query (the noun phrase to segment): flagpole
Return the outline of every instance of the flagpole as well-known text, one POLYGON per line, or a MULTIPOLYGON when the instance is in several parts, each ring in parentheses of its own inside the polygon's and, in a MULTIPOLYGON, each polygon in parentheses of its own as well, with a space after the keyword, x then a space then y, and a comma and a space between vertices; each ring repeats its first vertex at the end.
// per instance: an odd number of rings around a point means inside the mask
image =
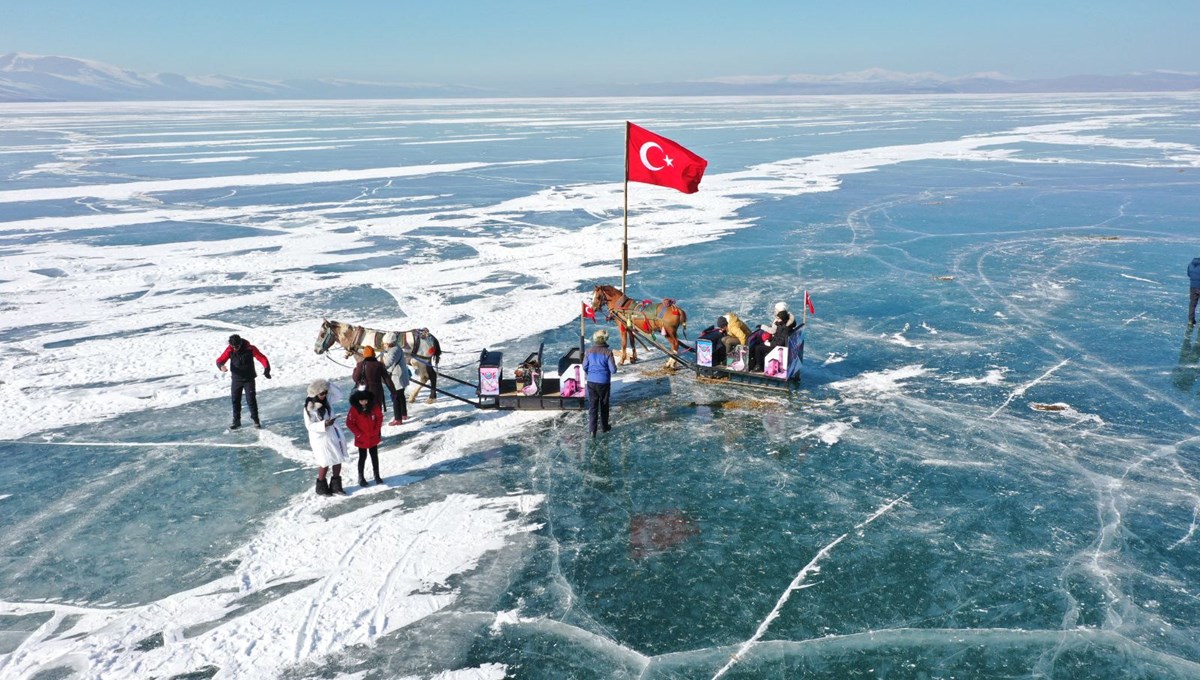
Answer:
POLYGON ((624 197, 624 233, 622 249, 622 258, 621 289, 623 295, 626 291, 626 274, 628 263, 628 209, 629 163, 628 154, 630 130, 629 125, 630 125, 628 120, 626 125, 625 148, 625 166, 624 197))
POLYGON ((585 310, 585 306, 581 306, 580 321, 580 335, 579 346, 581 355, 580 360, 582 361, 582 356, 585 349, 585 319, 584 314, 585 310))
POLYGON ((802 312, 803 315, 802 320, 802 326, 806 324, 807 320, 809 295, 807 289, 805 289, 804 294, 804 298, 802 304, 803 309, 802 312))

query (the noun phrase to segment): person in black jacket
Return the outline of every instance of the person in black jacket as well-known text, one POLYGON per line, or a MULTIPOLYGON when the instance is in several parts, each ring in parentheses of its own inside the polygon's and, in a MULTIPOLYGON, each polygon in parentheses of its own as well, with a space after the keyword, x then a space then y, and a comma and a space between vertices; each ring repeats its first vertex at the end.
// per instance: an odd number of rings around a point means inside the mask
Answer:
POLYGON ((751 371, 764 372, 764 361, 767 354, 776 347, 787 347, 790 334, 797 329, 797 323, 795 317, 789 312, 785 303, 779 302, 775 307, 776 314, 772 324, 768 326, 760 326, 759 328, 766 336, 761 343, 751 349, 751 371))
POLYGON ((231 372, 231 396, 233 417, 230 430, 241 427, 241 407, 242 395, 244 390, 252 421, 257 429, 261 427, 256 396, 254 359, 262 364, 264 378, 271 379, 269 360, 259 350, 235 333, 229 337, 227 347, 216 361, 218 368, 223 372, 231 372))
POLYGON ((394 394, 396 389, 395 384, 382 363, 377 359, 374 347, 367 346, 362 348, 362 359, 353 370, 352 378, 357 385, 363 385, 365 389, 373 394, 375 399, 375 404, 379 405, 386 411, 384 384, 394 394))
POLYGON ((722 339, 727 335, 728 322, 726 317, 722 316, 717 319, 716 324, 705 329, 699 336, 699 340, 709 340, 712 344, 712 364, 715 366, 723 366, 725 362, 727 354, 726 346, 722 339))

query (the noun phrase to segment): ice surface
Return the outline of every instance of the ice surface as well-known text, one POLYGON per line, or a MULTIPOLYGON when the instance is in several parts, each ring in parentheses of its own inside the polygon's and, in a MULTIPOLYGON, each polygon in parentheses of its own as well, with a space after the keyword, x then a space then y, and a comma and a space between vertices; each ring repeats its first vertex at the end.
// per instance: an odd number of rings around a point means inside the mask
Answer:
POLYGON ((0 111, 0 395, 6 408, 0 498, 7 548, 0 566, 0 677, 558 678, 563 677, 1200 677, 1196 636, 1200 338, 1184 326, 1185 266, 1197 250, 1198 98, 1182 96, 824 98, 8 105, 0 111), (479 412, 449 399, 411 405, 412 421, 384 431, 381 486, 357 487, 353 462, 344 470, 349 498, 318 499, 299 410, 306 383, 322 376, 349 387, 345 358, 312 353, 322 317, 390 328, 430 327, 443 341, 447 371, 469 380, 480 348, 522 357, 544 339, 555 358, 577 341, 579 304, 597 283, 617 282, 622 225, 621 135, 626 118, 674 138, 711 162, 700 192, 691 196, 641 184, 630 186, 631 296, 680 299, 694 333, 730 310, 761 324, 776 301, 814 295, 803 393, 789 399, 667 377, 655 359, 618 375, 615 431, 592 442, 578 415, 479 412), (273 380, 258 380, 266 430, 228 432, 227 381, 213 363, 229 332, 242 333, 272 358, 273 380))

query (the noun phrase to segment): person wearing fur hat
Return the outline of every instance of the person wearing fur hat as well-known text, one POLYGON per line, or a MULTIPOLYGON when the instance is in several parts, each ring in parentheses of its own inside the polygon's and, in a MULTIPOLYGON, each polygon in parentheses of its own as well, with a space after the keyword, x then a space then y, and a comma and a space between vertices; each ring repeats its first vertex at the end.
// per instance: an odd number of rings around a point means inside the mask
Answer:
POLYGON ((219 371, 231 373, 232 422, 229 429, 238 429, 241 425, 241 405, 243 391, 255 427, 261 428, 256 395, 254 360, 258 360, 262 365, 264 378, 271 379, 270 361, 259 350, 237 334, 228 337, 228 345, 216 361, 219 371))
POLYGON ((589 431, 594 439, 597 432, 597 419, 604 433, 611 429, 609 419, 611 378, 617 369, 613 354, 607 343, 608 339, 608 332, 600 328, 593 334, 593 345, 584 353, 583 368, 586 374, 587 390, 587 398, 589 409, 589 431))
POLYGON ((352 377, 356 385, 362 385, 374 395, 376 405, 385 406, 384 396, 385 397, 384 387, 385 383, 390 391, 395 392, 395 386, 383 364, 379 361, 374 348, 370 346, 362 347, 362 359, 353 370, 352 377))
POLYGON ((395 389, 392 390, 393 420, 387 424, 393 426, 401 425, 407 418, 407 410, 405 392, 410 382, 411 376, 398 332, 392 332, 385 336, 383 343, 384 351, 381 358, 382 363, 395 384, 395 389))
POLYGON ((319 379, 309 384, 303 411, 303 415, 313 455, 318 467, 318 474, 315 490, 318 495, 327 496, 334 494, 345 495, 340 474, 342 464, 348 459, 345 437, 336 423, 337 417, 334 413, 330 404, 329 394, 331 389, 335 390, 335 400, 342 397, 327 380, 319 379), (327 482, 326 475, 331 469, 332 473, 327 482))
POLYGON ((364 471, 366 458, 369 453, 374 473, 374 480, 377 485, 383 483, 379 472, 378 449, 381 439, 381 431, 383 423, 382 407, 376 402, 373 394, 369 391, 355 391, 350 398, 350 407, 347 414, 346 425, 354 436, 354 443, 358 450, 358 486, 367 486, 364 471))

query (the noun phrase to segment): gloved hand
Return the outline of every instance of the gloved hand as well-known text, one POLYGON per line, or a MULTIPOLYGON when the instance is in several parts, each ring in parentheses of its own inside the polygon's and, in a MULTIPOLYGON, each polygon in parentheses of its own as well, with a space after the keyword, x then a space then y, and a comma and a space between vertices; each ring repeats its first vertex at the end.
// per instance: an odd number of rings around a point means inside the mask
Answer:
POLYGON ((270 369, 268 368, 269 369, 265 369, 263 374, 266 379, 271 379, 270 369))

